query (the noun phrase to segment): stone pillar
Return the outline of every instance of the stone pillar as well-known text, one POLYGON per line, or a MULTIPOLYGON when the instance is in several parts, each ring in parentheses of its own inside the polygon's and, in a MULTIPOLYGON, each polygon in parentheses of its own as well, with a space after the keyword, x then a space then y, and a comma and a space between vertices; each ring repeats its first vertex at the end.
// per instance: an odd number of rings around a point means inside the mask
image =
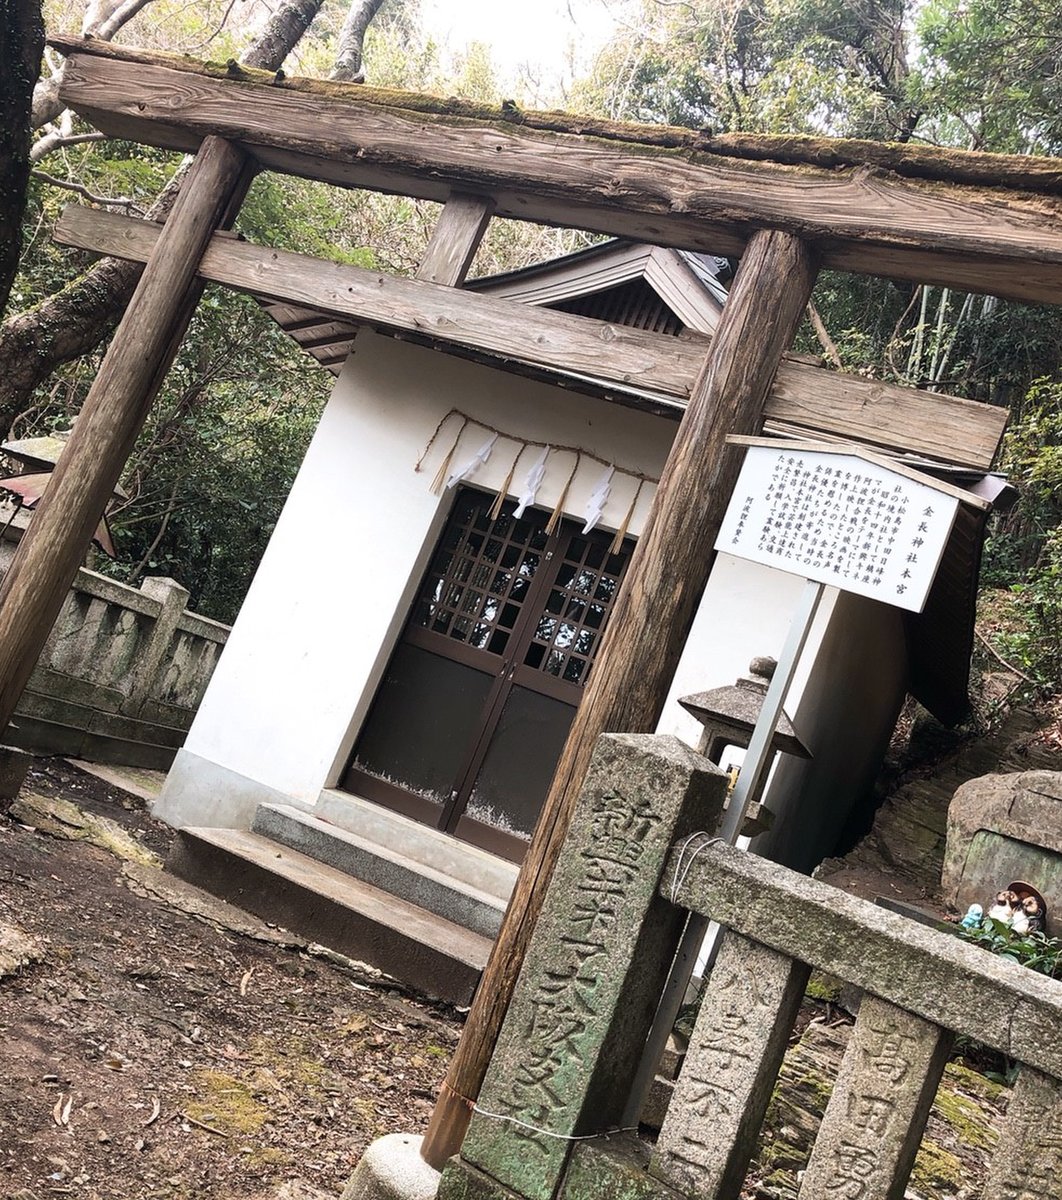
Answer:
POLYGON ((704 1200, 737 1195, 749 1163, 811 969, 804 964, 733 933, 727 933, 704 996, 679 1078, 656 1147, 650 1170, 673 1187, 704 1200))
POLYGON ((823 1196, 850 1197, 854 1200, 902 1200, 922 1135, 952 1043, 952 1035, 940 1027, 872 995, 866 993, 802 1182, 797 1200, 822 1200, 823 1196))
POLYGON ((1062 1082, 1023 1065, 1013 1090, 997 1149, 992 1158, 983 1200, 1062 1200, 1062 1082))
POLYGON ((149 696, 164 660, 170 652, 178 623, 186 608, 189 597, 188 590, 169 577, 148 577, 141 586, 141 592, 160 603, 160 610, 150 634, 137 655, 136 666, 129 692, 131 707, 138 708, 149 696))
MULTIPOLYGON (((681 930, 684 913, 659 894, 660 882, 672 846, 693 831, 716 829, 725 791, 724 775, 674 737, 617 734, 600 737, 562 856, 558 864, 461 1153, 461 1161, 529 1200, 550 1200, 564 1172, 574 1138, 614 1130, 619 1123, 681 930)), ((439 1200, 467 1195, 472 1173, 453 1163, 444 1171, 439 1200)))

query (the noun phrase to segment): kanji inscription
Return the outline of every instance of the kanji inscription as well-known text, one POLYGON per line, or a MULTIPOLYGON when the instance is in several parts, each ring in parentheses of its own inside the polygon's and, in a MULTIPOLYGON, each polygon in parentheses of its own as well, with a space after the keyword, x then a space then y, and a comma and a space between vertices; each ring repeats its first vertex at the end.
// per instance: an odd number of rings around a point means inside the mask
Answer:
POLYGON ((950 1049, 951 1037, 937 1026, 867 993, 861 1003, 858 1019, 801 1184, 798 1200, 889 1200, 903 1195, 928 1113, 950 1049))
POLYGON ((1023 1065, 1012 1095, 998 1152, 993 1156, 983 1200, 1058 1200, 1062 1195, 1062 1083, 1023 1065))
POLYGON ((516 1064, 507 1087, 495 1100, 499 1112, 525 1123, 512 1128, 512 1136, 522 1139, 544 1156, 552 1149, 548 1141, 525 1126, 551 1127, 559 1121, 574 1121, 583 1095, 563 1082, 586 1069, 600 1031, 592 1026, 602 1007, 597 995, 601 972, 607 970, 623 902, 636 875, 649 834, 660 819, 645 799, 608 791, 590 798, 591 843, 578 851, 583 867, 561 922, 553 961, 544 970, 529 996, 527 1020, 523 1030, 523 1056, 516 1064))
POLYGON ((932 486, 854 455, 756 446, 749 448, 716 544, 717 549, 916 612, 922 609, 954 521, 959 500, 932 486))
MULTIPOLYGON (((575 1139, 614 1130, 621 1118, 653 1015, 681 933, 682 913, 660 893, 661 879, 674 842, 695 829, 716 827, 726 789, 726 776, 675 738, 611 733, 600 738, 511 1003, 461 1153, 462 1159, 527 1200, 553 1200, 575 1139)), ((451 1200, 448 1185, 445 1172, 439 1200, 451 1200)))
POLYGON ((726 935, 706 991, 676 1088, 659 1136, 650 1170, 673 1187, 706 1200, 737 1194, 746 1171, 809 973, 807 966, 731 932, 726 935))

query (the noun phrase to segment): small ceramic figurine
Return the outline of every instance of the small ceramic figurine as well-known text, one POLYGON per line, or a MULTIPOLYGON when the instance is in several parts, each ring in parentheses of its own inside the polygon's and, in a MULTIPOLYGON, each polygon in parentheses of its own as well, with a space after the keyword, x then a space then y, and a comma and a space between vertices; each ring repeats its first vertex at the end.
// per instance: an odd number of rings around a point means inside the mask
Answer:
POLYGON ((1044 916, 1042 906, 1037 896, 1028 893, 1020 901, 1022 913, 1025 919, 1028 932, 1038 932, 1044 929, 1044 916))
POLYGON ((963 929, 971 930, 979 928, 984 918, 984 910, 982 905, 973 902, 969 907, 965 915, 960 922, 963 929))
POLYGON ((989 909, 987 915, 989 919, 1001 922, 1009 927, 1012 923, 1015 912, 1019 905, 1019 898, 1016 893, 1008 889, 999 892, 996 896, 993 904, 989 909))

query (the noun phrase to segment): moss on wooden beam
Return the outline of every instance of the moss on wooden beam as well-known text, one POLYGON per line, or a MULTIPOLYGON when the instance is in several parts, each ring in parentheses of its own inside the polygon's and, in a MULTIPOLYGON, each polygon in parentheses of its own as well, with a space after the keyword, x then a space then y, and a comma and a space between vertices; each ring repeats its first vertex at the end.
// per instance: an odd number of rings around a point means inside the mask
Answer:
POLYGON ((280 88, 298 93, 437 116, 445 116, 621 142, 629 150, 636 146, 693 151, 706 155, 820 169, 841 169, 864 166, 887 171, 904 178, 1062 195, 1062 159, 1039 156, 1004 155, 916 145, 793 135, 721 134, 682 127, 623 122, 556 111, 525 110, 511 102, 490 105, 458 98, 298 77, 246 67, 234 61, 203 61, 177 54, 124 47, 82 36, 54 35, 48 44, 65 55, 76 53, 135 63, 140 63, 261 87, 280 88))

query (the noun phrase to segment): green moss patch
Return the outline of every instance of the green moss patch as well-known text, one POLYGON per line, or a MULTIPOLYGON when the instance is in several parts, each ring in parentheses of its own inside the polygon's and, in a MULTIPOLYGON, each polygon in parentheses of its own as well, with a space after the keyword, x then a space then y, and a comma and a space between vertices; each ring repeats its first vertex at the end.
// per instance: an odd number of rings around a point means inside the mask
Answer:
POLYGON ((230 1135, 252 1135, 259 1131, 269 1115, 269 1108, 257 1098, 249 1085, 233 1076, 214 1070, 199 1070, 193 1076, 199 1098, 185 1104, 185 1112, 190 1117, 230 1135))

